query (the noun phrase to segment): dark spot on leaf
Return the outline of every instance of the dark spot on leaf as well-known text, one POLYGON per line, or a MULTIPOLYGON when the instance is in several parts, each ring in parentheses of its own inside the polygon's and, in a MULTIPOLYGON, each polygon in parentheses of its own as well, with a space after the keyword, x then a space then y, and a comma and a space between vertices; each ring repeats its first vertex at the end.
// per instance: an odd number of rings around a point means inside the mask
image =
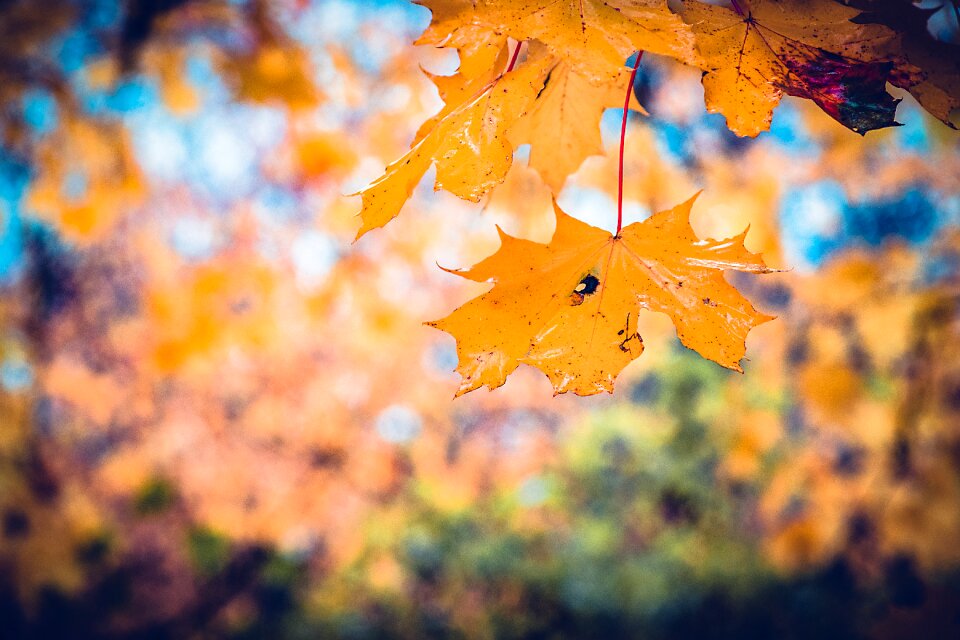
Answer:
POLYGON ((620 350, 626 353, 630 351, 629 343, 634 340, 638 341, 642 348, 643 340, 639 333, 630 330, 630 314, 628 313, 626 317, 626 321, 623 329, 619 331, 617 335, 624 338, 619 345, 620 350))
POLYGON ((578 306, 583 303, 586 296, 596 292, 600 282, 598 278, 592 274, 588 274, 577 284, 570 297, 570 302, 572 306, 578 306))
POLYGON ((575 289, 575 292, 585 295, 593 294, 597 289, 599 285, 599 281, 593 274, 587 274, 580 282, 575 289))

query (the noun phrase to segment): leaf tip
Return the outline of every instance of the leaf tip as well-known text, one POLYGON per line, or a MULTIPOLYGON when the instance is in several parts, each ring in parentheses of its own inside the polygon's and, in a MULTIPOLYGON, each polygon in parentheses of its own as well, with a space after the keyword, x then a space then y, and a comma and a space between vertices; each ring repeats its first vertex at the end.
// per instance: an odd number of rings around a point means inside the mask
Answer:
POLYGON ((445 267, 435 260, 435 265, 441 270, 447 273, 458 275, 463 275, 464 271, 462 270, 454 269, 445 267))

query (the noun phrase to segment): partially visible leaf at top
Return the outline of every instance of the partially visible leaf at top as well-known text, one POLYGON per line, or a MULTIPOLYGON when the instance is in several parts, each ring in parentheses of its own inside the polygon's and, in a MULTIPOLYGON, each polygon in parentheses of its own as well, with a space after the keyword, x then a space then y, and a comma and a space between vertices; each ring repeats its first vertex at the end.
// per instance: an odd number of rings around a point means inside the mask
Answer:
POLYGON ((507 2, 494 0, 417 0, 433 12, 434 20, 427 32, 429 41, 441 42, 445 36, 455 39, 460 31, 471 27, 483 27, 519 40, 537 40, 545 44, 580 74, 592 82, 600 82, 617 77, 626 59, 638 49, 689 61, 693 48, 693 40, 689 28, 680 17, 670 11, 665 0, 516 0, 507 2))
POLYGON ((455 336, 462 380, 457 396, 483 386, 498 388, 520 363, 535 366, 548 376, 557 394, 571 391, 581 396, 612 391, 616 376, 645 349, 637 320, 642 309, 668 314, 676 326, 679 339, 686 346, 725 367, 740 371, 748 331, 772 318, 756 311, 749 301, 723 279, 727 269, 758 273, 771 272, 760 257, 746 250, 743 241, 746 233, 724 240, 698 240, 688 221, 694 197, 684 203, 624 228, 618 237, 579 221, 556 208, 557 226, 550 244, 544 245, 500 233, 502 245, 497 253, 458 275, 475 281, 495 283, 490 291, 464 304, 445 319, 428 323, 455 336))
MULTIPOLYGON (((883 24, 898 32, 902 39, 902 56, 891 77, 891 84, 908 90, 926 110, 950 127, 956 129, 957 125, 952 118, 960 107, 960 46, 935 39, 928 29, 928 20, 941 7, 923 8, 908 1, 894 2, 887 0, 850 0, 849 5, 864 11, 853 21, 862 24, 883 24)), ((954 1, 954 9, 959 5, 954 1)))
POLYGON ((362 191, 361 227, 357 237, 384 225, 397 216, 430 166, 436 163, 435 189, 444 189, 464 199, 476 202, 492 188, 503 181, 512 163, 514 148, 508 139, 507 132, 511 125, 526 112, 542 87, 553 58, 542 50, 529 56, 526 63, 486 84, 473 97, 457 96, 463 102, 437 119, 428 131, 421 130, 415 143, 408 153, 387 167, 385 174, 362 191))
POLYGON ((900 66, 890 82, 896 86, 907 89, 927 111, 951 128, 958 129, 956 113, 960 108, 960 47, 931 39, 922 43, 908 39, 904 47, 904 52, 907 69, 901 73, 904 67, 900 66))
POLYGON ((866 25, 849 22, 859 13, 832 0, 783 3, 770 0, 740 0, 743 16, 729 8, 705 4, 696 0, 684 0, 681 13, 696 35, 697 64, 705 71, 703 82, 708 111, 724 114, 730 129, 741 136, 754 136, 769 128, 773 111, 784 93, 813 100, 828 114, 849 129, 862 134, 870 130, 895 125, 896 100, 886 92, 885 85, 891 74, 897 34, 882 25, 866 25))

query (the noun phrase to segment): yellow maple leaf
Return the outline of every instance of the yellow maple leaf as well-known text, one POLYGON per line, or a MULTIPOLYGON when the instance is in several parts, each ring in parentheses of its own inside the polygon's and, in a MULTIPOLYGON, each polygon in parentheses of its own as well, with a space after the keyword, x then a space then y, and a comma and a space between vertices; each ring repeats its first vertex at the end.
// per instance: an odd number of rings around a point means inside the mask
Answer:
MULTIPOLYGON (((529 162, 556 194, 560 191, 568 175, 576 172, 586 157, 602 153, 600 129, 600 120, 605 108, 622 107, 629 84, 630 71, 624 67, 616 78, 594 85, 565 62, 558 62, 550 71, 541 92, 533 106, 510 130, 510 139, 516 145, 531 143, 529 162)), ((635 99, 633 107, 642 111, 635 99)))
POLYGON ((724 114, 730 129, 741 136, 754 136, 769 127, 773 111, 784 93, 813 100, 832 117, 854 131, 862 134, 872 129, 895 125, 894 116, 897 102, 884 90, 894 65, 886 57, 895 48, 896 34, 885 26, 856 24, 849 21, 859 13, 832 0, 813 0, 803 3, 784 3, 762 0, 738 3, 743 14, 729 8, 684 0, 681 13, 696 35, 696 64, 705 71, 703 81, 707 110, 724 114))
POLYGON ((507 64, 507 48, 505 44, 501 47, 497 56, 484 72, 467 75, 462 71, 450 76, 436 75, 429 72, 423 71, 435 85, 444 105, 439 112, 424 122, 417 131, 411 146, 415 145, 434 129, 443 119, 487 89, 490 84, 496 82, 507 64))
POLYGON ((512 163, 514 149, 507 136, 507 130, 527 109, 536 98, 553 59, 544 52, 536 52, 529 57, 526 63, 488 83, 478 94, 440 118, 428 132, 424 132, 408 153, 387 167, 385 174, 359 193, 362 197, 361 224, 357 237, 384 225, 398 215, 404 204, 431 165, 436 164, 435 190, 444 189, 464 199, 476 202, 492 188, 503 181, 512 163))
POLYGON ((557 394, 571 391, 581 396, 612 391, 614 380, 623 368, 642 353, 644 345, 638 330, 638 312, 642 309, 665 313, 673 320, 681 343, 723 366, 740 372, 747 332, 772 317, 757 312, 746 298, 724 280, 723 271, 729 269, 758 273, 771 272, 759 256, 744 249, 745 232, 727 240, 698 240, 688 221, 694 198, 623 229, 618 237, 574 219, 556 207, 557 229, 547 246, 500 233, 502 245, 498 252, 466 271, 455 273, 471 280, 496 283, 492 290, 465 304, 443 319, 428 324, 456 336, 462 382, 457 396, 483 386, 496 389, 520 363, 536 366, 549 377, 557 394))

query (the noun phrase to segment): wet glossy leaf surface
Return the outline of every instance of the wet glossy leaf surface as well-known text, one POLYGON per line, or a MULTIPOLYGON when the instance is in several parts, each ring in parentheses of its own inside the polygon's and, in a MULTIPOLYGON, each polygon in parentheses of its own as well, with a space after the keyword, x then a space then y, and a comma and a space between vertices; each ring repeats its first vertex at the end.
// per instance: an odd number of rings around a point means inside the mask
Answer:
POLYGON ((573 392, 583 396, 613 390, 613 382, 622 369, 644 351, 641 310, 665 313, 674 321, 681 343, 723 366, 739 371, 747 333, 755 326, 772 318, 759 312, 722 278, 725 269, 761 273, 770 271, 760 258, 743 247, 743 235, 721 241, 697 239, 688 222, 694 199, 624 228, 618 238, 574 219, 557 209, 557 229, 549 245, 541 245, 502 234, 499 252, 459 275, 482 282, 494 281, 494 289, 460 307, 448 317, 430 324, 456 336, 462 381, 458 395, 484 386, 499 387, 519 364, 529 364, 545 372, 557 393, 573 392))

